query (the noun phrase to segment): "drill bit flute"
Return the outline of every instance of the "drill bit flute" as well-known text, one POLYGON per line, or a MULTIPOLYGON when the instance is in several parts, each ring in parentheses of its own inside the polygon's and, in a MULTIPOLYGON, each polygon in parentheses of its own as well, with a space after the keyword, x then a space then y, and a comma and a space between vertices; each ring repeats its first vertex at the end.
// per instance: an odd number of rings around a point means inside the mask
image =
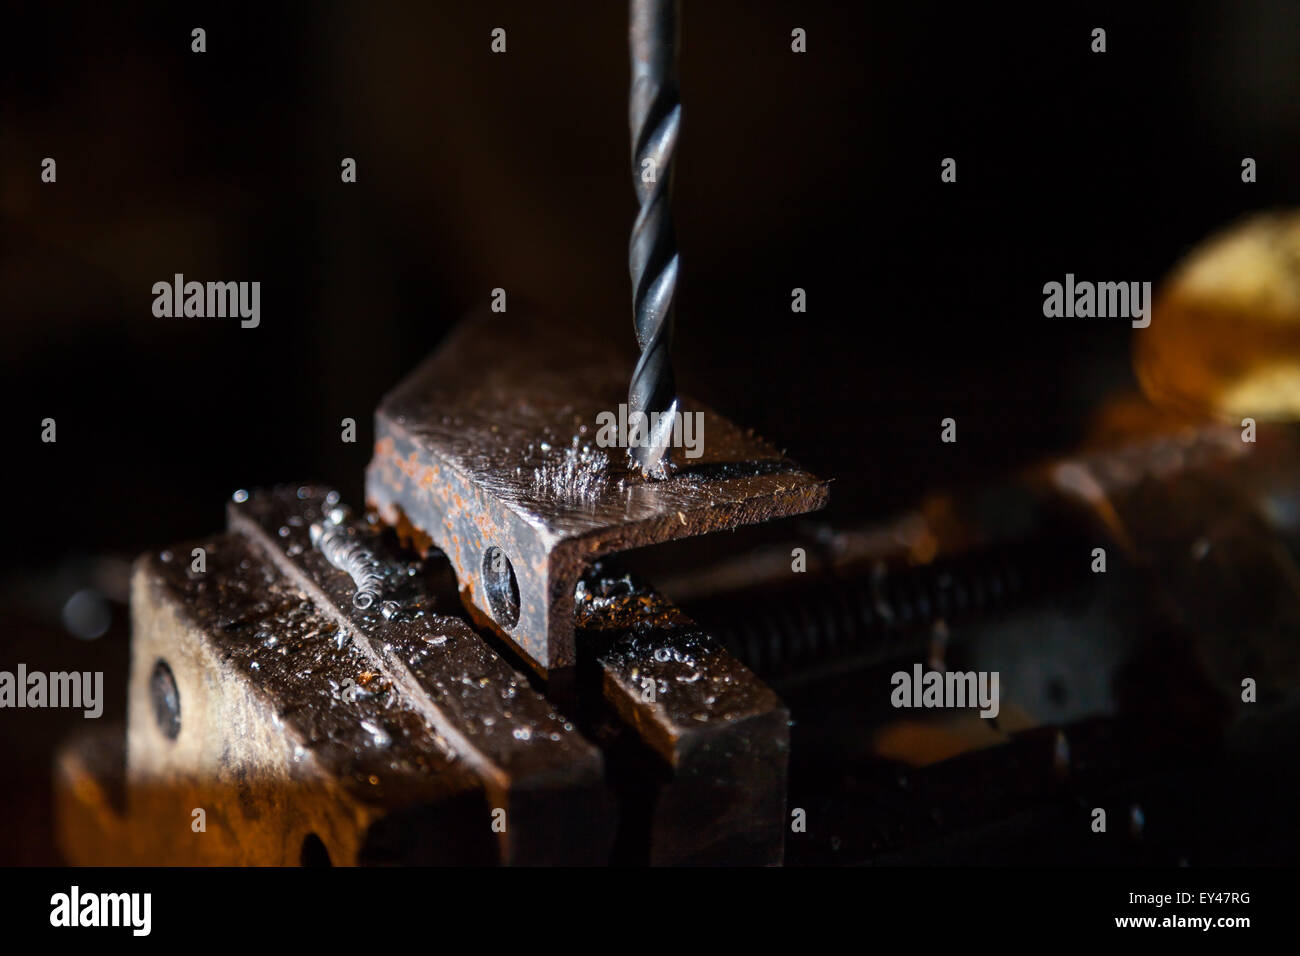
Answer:
POLYGON ((672 171, 681 113, 677 81, 676 44, 677 39, 676 0, 630 0, 629 34, 632 74, 629 108, 634 183, 640 208, 633 226, 629 248, 629 265, 633 288, 634 324, 640 355, 629 383, 629 420, 642 422, 629 438, 629 452, 643 475, 657 479, 668 478, 668 448, 678 407, 674 375, 670 361, 679 255, 669 205, 672 171))

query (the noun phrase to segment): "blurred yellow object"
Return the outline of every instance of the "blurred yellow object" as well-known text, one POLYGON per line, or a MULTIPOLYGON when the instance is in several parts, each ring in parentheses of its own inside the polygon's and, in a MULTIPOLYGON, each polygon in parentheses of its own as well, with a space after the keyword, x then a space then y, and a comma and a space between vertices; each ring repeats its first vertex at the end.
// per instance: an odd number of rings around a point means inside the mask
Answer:
POLYGON ((1201 411, 1234 421, 1250 416, 1258 421, 1300 419, 1300 211, 1259 213, 1198 245, 1175 269, 1161 290, 1149 328, 1135 332, 1134 368, 1143 389, 1153 402, 1201 411))

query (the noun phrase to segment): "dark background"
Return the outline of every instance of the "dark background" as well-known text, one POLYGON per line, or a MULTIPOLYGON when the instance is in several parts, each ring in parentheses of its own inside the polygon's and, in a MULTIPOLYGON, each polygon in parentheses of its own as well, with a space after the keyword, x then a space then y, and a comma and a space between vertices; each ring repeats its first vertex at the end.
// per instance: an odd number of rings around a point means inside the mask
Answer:
MULTIPOLYGON (((577 3, 175 5, 8 3, 0 33, 0 381, 8 542, 0 550, 4 667, 33 635, 78 667, 124 650, 124 609, 113 605, 115 644, 74 642, 58 625, 66 595, 90 582, 119 598, 122 558, 221 527, 225 499, 235 488, 312 478, 333 483, 359 503, 376 402, 464 314, 502 286, 514 303, 605 317, 610 336, 634 354, 625 242, 635 212, 628 151, 625 5, 577 3), (181 272, 191 279, 262 282, 262 326, 242 330, 237 320, 155 319, 151 285, 181 272), (357 419, 358 443, 340 442, 340 418, 357 419), (358 183, 340 183, 342 157, 358 160, 358 183), (489 52, 490 30, 507 29, 508 53, 489 52), (40 442, 42 418, 57 419, 58 444, 40 442), (58 183, 40 183, 44 156, 58 160, 58 183), (207 29, 207 53, 189 52, 193 27, 207 29)), ((1101 395, 1132 387, 1127 322, 1045 320, 1041 285, 1064 277, 1158 281, 1191 244, 1249 210, 1292 203, 1300 160, 1300 7, 1262 2, 971 7, 723 1, 685 4, 680 78, 685 112, 674 203, 682 261, 676 354, 679 387, 767 437, 833 485, 834 518, 882 516, 932 488, 964 486, 1072 446, 1101 395), (937 443, 941 418, 958 419, 958 444, 937 443), (940 183, 940 160, 957 158, 958 183, 940 183), (807 289, 808 314, 790 314, 790 292, 807 289), (1240 182, 1242 157, 1258 160, 1258 183, 1240 182), (791 28, 807 30, 808 53, 790 52, 791 28), (1094 26, 1107 29, 1107 53, 1089 52, 1094 26)), ((7 809, 14 833, 44 827, 45 731, 67 715, 0 713, 0 733, 34 791, 7 809)), ((21 860, 47 858, 19 841, 7 851, 21 860)))

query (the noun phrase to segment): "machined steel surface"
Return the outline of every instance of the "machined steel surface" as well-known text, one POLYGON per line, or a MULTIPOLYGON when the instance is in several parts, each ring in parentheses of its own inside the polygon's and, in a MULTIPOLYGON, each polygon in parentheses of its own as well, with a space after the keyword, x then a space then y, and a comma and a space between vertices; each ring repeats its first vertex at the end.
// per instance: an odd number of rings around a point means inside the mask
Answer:
POLYGON ((688 398, 681 401, 684 414, 700 413, 698 457, 687 457, 669 480, 654 481, 625 466, 623 448, 599 445, 601 412, 616 416, 625 400, 626 365, 595 336, 531 314, 482 314, 463 322, 442 347, 383 400, 376 415, 376 451, 367 472, 366 503, 424 551, 436 545, 454 566, 465 603, 544 671, 577 663, 574 639, 574 590, 585 568, 603 555, 815 510, 827 501, 828 486, 762 441, 688 398))

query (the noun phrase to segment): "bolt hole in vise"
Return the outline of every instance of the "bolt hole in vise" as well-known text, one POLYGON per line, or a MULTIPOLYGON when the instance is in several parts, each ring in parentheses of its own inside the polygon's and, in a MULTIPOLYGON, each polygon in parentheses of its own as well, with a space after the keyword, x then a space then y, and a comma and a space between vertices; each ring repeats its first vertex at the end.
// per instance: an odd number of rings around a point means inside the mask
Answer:
POLYGON ((494 620, 505 629, 512 629, 518 622, 520 614, 520 598, 518 584, 513 567, 506 553, 499 547, 491 546, 484 551, 482 570, 483 583, 494 620))
POLYGON ((172 671, 165 660, 159 659, 156 663, 150 678, 150 692, 155 719, 160 730, 169 740, 174 740, 178 737, 180 729, 180 711, 179 692, 172 671))
POLYGON ((304 838, 300 852, 300 866, 308 868, 328 868, 333 866, 328 850, 321 838, 315 832, 308 832, 304 838))

